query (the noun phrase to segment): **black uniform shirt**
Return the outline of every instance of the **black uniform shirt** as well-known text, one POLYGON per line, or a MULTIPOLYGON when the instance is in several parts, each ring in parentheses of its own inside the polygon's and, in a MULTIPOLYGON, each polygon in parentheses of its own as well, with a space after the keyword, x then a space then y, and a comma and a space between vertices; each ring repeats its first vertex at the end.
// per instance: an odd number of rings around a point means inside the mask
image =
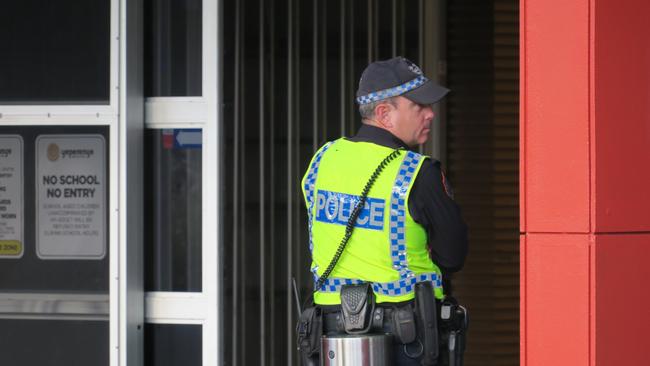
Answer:
MULTIPOLYGON (((451 189, 448 182, 444 182, 444 178, 438 161, 433 159, 425 159, 414 181, 408 201, 409 212, 415 221, 426 229, 427 233, 431 259, 445 272, 454 272, 460 270, 464 263, 467 252, 467 227, 460 213, 460 209, 451 197, 451 189)), ((356 135, 347 140, 361 142, 370 142, 391 148, 403 148, 412 150, 402 141, 388 131, 380 128, 363 124, 356 135)))

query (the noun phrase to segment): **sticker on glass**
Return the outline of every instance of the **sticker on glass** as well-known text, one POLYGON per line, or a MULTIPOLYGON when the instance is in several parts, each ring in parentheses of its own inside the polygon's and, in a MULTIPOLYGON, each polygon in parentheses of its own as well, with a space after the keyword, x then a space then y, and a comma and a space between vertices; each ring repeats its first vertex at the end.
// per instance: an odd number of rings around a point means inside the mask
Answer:
POLYGON ((23 150, 22 151, 23 142, 22 137, 17 135, 0 135, 0 258, 18 258, 22 257, 24 251, 23 230, 23 150))
POLYGON ((105 162, 105 141, 102 135, 40 135, 36 141, 36 203, 37 233, 36 248, 38 257, 42 259, 102 259, 106 253, 106 219, 105 215, 107 182, 105 162))

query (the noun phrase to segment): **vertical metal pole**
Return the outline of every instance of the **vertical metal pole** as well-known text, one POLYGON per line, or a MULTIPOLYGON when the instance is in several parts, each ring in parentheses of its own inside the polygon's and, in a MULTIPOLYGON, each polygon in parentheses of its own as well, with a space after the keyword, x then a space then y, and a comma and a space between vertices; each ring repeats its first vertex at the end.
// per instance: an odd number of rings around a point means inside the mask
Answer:
MULTIPOLYGON (((433 2, 427 1, 423 1, 422 13, 423 19, 421 26, 422 47, 423 61, 421 66, 427 75, 434 81, 444 84, 445 80, 444 62, 445 58, 445 16, 446 12, 445 7, 446 1, 440 1, 433 2)), ((431 131, 431 137, 424 150, 434 158, 442 162, 444 167, 446 160, 446 129, 445 102, 434 105, 434 113, 436 113, 431 131)))
MULTIPOLYGON (((238 279, 237 285, 242 289, 239 293, 240 295, 240 310, 245 309, 247 302, 247 298, 246 283, 248 278, 245 274, 247 256, 244 255, 249 244, 247 227, 246 196, 247 198, 246 186, 242 184, 239 201, 241 206, 239 212, 240 216, 239 221, 240 241, 237 245, 241 246, 242 250, 238 252, 239 268, 237 273, 238 279)), ((247 157, 246 135, 248 130, 246 125, 247 117, 247 108, 240 108, 240 120, 238 121, 242 126, 240 137, 241 141, 240 145, 240 160, 241 164, 238 173, 240 176, 240 182, 243 182, 246 175, 247 157)), ((240 354, 241 364, 247 364, 246 339, 248 329, 247 324, 248 313, 244 310, 241 310, 239 317, 241 320, 241 326, 238 333, 241 353, 240 354)), ((246 57, 240 57, 240 62, 244 65, 240 69, 240 87, 242 100, 245 101, 247 96, 246 85, 246 57)), ((246 27, 242 26, 240 31, 241 33, 241 52, 245 52, 246 48, 246 27)), ((244 11, 240 14, 242 18, 240 24, 244 24, 248 13, 244 11)))
POLYGON ((399 36, 399 51, 398 51, 400 55, 406 55, 406 21, 407 23, 406 16, 406 4, 412 5, 414 3, 412 2, 400 1, 400 6, 399 17, 398 21, 401 29, 399 36))
POLYGON ((392 11, 392 27, 391 31, 392 43, 392 57, 398 56, 397 55, 397 5, 396 0, 392 0, 392 5, 391 3, 392 11))
POLYGON ((424 23, 425 19, 424 10, 423 0, 418 0, 418 65, 422 68, 424 68, 424 23))
MULTIPOLYGON (((224 86, 223 80, 224 60, 223 48, 218 46, 224 44, 223 27, 223 1, 216 1, 216 37, 214 51, 216 60, 215 75, 216 86, 213 90, 214 94, 214 104, 211 108, 216 118, 215 132, 218 145, 212 156, 218 157, 216 174, 218 187, 224 187, 226 182, 224 171, 223 155, 224 135, 223 111, 221 107, 223 102, 224 86)), ((217 333, 216 365, 225 364, 225 344, 224 335, 225 331, 224 312, 225 305, 224 296, 225 291, 224 274, 225 252, 223 239, 224 237, 225 205, 222 200, 222 194, 219 190, 215 190, 215 194, 217 203, 216 238, 219 244, 216 252, 217 258, 215 271, 217 275, 217 289, 215 305, 217 310, 214 329, 206 328, 203 333, 217 333)), ((203 90, 208 90, 209 83, 203 83, 203 90)), ((210 93, 204 93, 207 97, 210 93)), ((209 12, 205 15, 209 16, 209 12)), ((211 363, 209 359, 207 363, 211 363)))
POLYGON ((293 333, 288 330, 293 329, 293 318, 291 309, 292 299, 291 300, 292 292, 293 237, 293 209, 292 200, 293 174, 292 164, 293 148, 292 144, 293 134, 293 81, 293 0, 288 0, 288 16, 287 37, 288 41, 287 54, 287 125, 287 179, 286 183, 287 195, 287 258, 287 275, 285 279, 286 289, 287 342, 287 364, 292 366, 294 353, 293 340, 293 333))
MULTIPOLYGON (((242 184, 239 201, 241 206, 239 212, 240 216, 239 221, 240 241, 237 245, 241 246, 242 250, 238 252, 239 267, 237 272, 238 280, 237 285, 243 290, 239 291, 240 297, 240 309, 244 309, 247 302, 247 293, 246 288, 247 276, 244 275, 246 266, 247 256, 244 255, 248 246, 248 233, 246 229, 247 225, 246 198, 247 194, 246 190, 246 186, 242 184)), ((240 165, 238 173, 240 176, 240 182, 243 182, 246 175, 247 157, 246 135, 248 130, 246 125, 247 117, 247 112, 246 108, 240 108, 240 118, 238 122, 242 125, 240 136, 241 141, 240 145, 240 165)), ((248 315, 246 311, 241 311, 239 317, 241 320, 241 326, 238 334, 241 351, 240 356, 241 364, 247 364, 247 358, 248 354, 245 350, 247 331, 247 319, 248 315)), ((242 100, 246 100, 247 93, 246 88, 246 57, 239 57, 244 66, 240 68, 240 87, 242 100)), ((241 52, 245 52, 246 48, 246 27, 241 26, 241 52)), ((242 18, 241 23, 245 23, 245 16, 249 13, 243 12, 241 13, 242 18)))
MULTIPOLYGON (((446 50, 447 28, 447 1, 445 0, 437 3, 438 29, 438 52, 439 52, 436 72, 439 76, 438 81, 443 84, 447 84, 447 54, 446 50)), ((447 157, 447 102, 443 101, 439 106, 438 120, 441 126, 439 139, 440 141, 440 160, 443 167, 446 167, 447 157)))
POLYGON ((400 1, 399 6, 399 10, 400 8, 399 14, 398 23, 400 27, 399 40, 398 45, 399 43, 398 51, 400 55, 406 55, 406 18, 405 20, 406 11, 405 7, 406 1, 400 1))
POLYGON ((373 55, 375 59, 379 59, 379 32, 380 28, 379 15, 379 5, 375 2, 372 15, 373 21, 373 55))
MULTIPOLYGON (((328 77, 327 70, 328 65, 327 62, 327 28, 328 20, 327 7, 326 5, 328 0, 321 1, 322 6, 321 19, 321 61, 320 65, 321 69, 321 95, 323 99, 327 98, 328 77)), ((328 116, 328 108, 324 106, 321 109, 321 126, 323 139, 331 138, 331 136, 327 136, 328 116)))
MULTIPOLYGON (((269 85, 269 90, 275 91, 275 59, 276 55, 275 50, 276 45, 275 10, 275 0, 271 0, 269 23, 270 21, 270 62, 269 85)), ((276 328, 275 287, 277 283, 275 279, 277 269, 271 264, 268 284, 269 282, 272 287, 269 315, 270 314, 269 328, 273 333, 276 328)), ((269 169, 270 191, 270 203, 269 207, 273 210, 276 203, 276 180, 275 169, 269 169)), ((275 332, 270 338, 269 346, 270 364, 274 366, 277 352, 275 345, 276 341, 275 332)), ((275 162, 275 128, 269 128, 270 138, 270 162, 275 162)), ((276 240, 276 228, 275 215, 271 213, 269 226, 271 240, 276 240)), ((270 126, 275 126, 275 103, 269 103, 270 126)), ((276 263, 270 256, 271 263, 276 263)))
MULTIPOLYGON (((418 65, 423 69, 425 68, 424 61, 424 23, 425 19, 424 8, 423 0, 419 0, 418 3, 418 65)), ((428 145, 432 145, 432 139, 435 138, 433 130, 435 129, 435 127, 430 130, 429 135, 429 140, 428 145)), ((424 155, 425 152, 425 144, 421 144, 419 147, 419 152, 424 155)), ((436 121, 437 122, 434 115, 434 121, 431 123, 435 125, 436 121)))
POLYGON ((346 119, 346 99, 345 76, 345 56, 346 52, 345 31, 345 4, 346 0, 340 0, 340 25, 339 29, 340 35, 340 79, 339 83, 340 109, 340 134, 341 136, 345 135, 346 119))
MULTIPOLYGON (((296 269, 295 273, 299 282, 302 279, 301 272, 303 264, 301 260, 304 247, 301 235, 302 234, 303 224, 300 220, 301 205, 298 199, 296 190, 299 173, 299 160, 301 153, 301 146, 300 139, 302 135, 301 131, 302 125, 299 121, 302 121, 302 98, 303 92, 301 88, 301 59, 302 52, 301 47, 302 43, 301 6, 305 1, 296 1, 295 6, 292 10, 295 14, 295 20, 293 27, 295 36, 292 57, 294 58, 293 67, 295 71, 294 76, 294 93, 292 97, 294 111, 293 126, 294 130, 293 137, 291 141, 294 148, 294 153, 292 157, 292 170, 293 174, 289 177, 292 190, 291 202, 293 213, 293 235, 294 240, 291 243, 294 248, 293 258, 294 262, 292 268, 296 269)), ((292 277, 289 286, 290 294, 289 299, 293 300, 293 279, 292 277)), ((288 304, 291 314, 295 314, 294 305, 294 301, 289 301, 288 304)), ((293 328, 289 328, 289 333, 293 334, 293 328)))
POLYGON ((266 177, 265 172, 265 128, 265 74, 264 69, 265 33, 264 0, 260 0, 259 9, 259 133, 259 198, 260 202, 259 217, 260 232, 259 241, 260 245, 259 256, 259 270, 260 322, 259 326, 260 330, 259 334, 260 350, 260 364, 264 366, 266 358, 266 308, 265 310, 266 298, 265 293, 266 289, 265 278, 266 267, 265 264, 266 256, 265 252, 266 241, 265 218, 267 217, 266 213, 265 198, 266 177))
POLYGON ((313 17, 312 22, 313 27, 312 44, 313 59, 312 68, 313 66, 312 75, 312 109, 313 113, 312 120, 312 149, 314 153, 318 147, 318 70, 318 10, 318 0, 313 0, 312 5, 312 13, 313 17))
POLYGON ((238 200, 240 193, 239 171, 240 159, 239 153, 240 149, 240 76, 241 48, 240 25, 241 6, 238 0, 235 10, 235 59, 234 106, 233 105, 234 112, 234 161, 232 174, 234 191, 233 196, 233 247, 232 266, 233 270, 232 277, 232 287, 233 291, 232 304, 232 330, 231 334, 232 344, 232 365, 238 364, 238 332, 239 328, 238 306, 239 290, 238 275, 239 271, 238 260, 238 253, 240 240, 239 233, 239 210, 240 208, 238 200))
POLYGON ((374 6, 374 0, 368 0, 367 3, 367 34, 367 63, 370 64, 374 60, 373 53, 373 46, 374 42, 373 31, 373 26, 374 20, 373 22, 374 6))
POLYGON ((356 105, 354 101, 356 80, 356 75, 354 75, 355 54, 354 50, 356 49, 354 39, 355 31, 354 22, 355 18, 354 9, 354 2, 348 1, 348 45, 349 53, 348 51, 347 74, 346 86, 348 86, 347 103, 349 107, 347 109, 349 125, 348 131, 349 135, 353 135, 355 131, 355 109, 356 105))

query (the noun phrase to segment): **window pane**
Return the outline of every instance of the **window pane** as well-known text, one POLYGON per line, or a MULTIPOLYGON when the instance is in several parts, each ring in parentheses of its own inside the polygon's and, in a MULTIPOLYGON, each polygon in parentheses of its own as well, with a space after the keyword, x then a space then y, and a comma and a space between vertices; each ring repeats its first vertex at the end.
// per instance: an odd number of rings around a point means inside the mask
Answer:
MULTIPOLYGON (((0 292, 78 292, 105 293, 109 291, 108 275, 110 254, 108 217, 109 187, 109 128, 105 126, 0 126, 0 135, 3 141, 22 140, 22 149, 12 162, 0 158, 0 171, 5 171, 0 180, 0 185, 13 192, 3 192, 2 210, 10 213, 22 211, 22 220, 11 220, 0 217, 0 223, 5 233, 9 227, 22 228, 22 256, 10 257, 12 253, 0 252, 0 292), (22 157, 22 175, 17 182, 22 183, 22 195, 16 188, 15 184, 8 185, 7 169, 19 166, 18 157, 22 157), (85 249, 92 246, 104 255, 86 257, 85 249), (58 191, 62 195, 43 198, 43 192, 58 191), (45 177, 51 174, 57 176, 47 185, 43 185, 45 177)), ((3 236, 11 241, 12 236, 3 236)), ((6 143, 5 147, 15 147, 6 143)))
POLYGON ((145 96, 202 96, 202 91, 202 4, 201 0, 145 0, 145 96))
POLYGON ((147 366, 202 366, 202 325, 168 324, 145 324, 145 360, 144 364, 147 366))
POLYGON ((0 319, 0 354, 2 358, 1 365, 33 365, 46 366, 79 365, 109 366, 109 321, 50 320, 0 319))
POLYGON ((147 291, 201 291, 202 195, 202 133, 200 129, 170 129, 168 130, 148 130, 146 140, 147 168, 145 180, 147 189, 145 193, 146 225, 147 230, 146 247, 146 278, 145 287, 147 291))
POLYGON ((2 56, 0 60, 0 104, 108 104, 110 84, 110 0, 63 0, 55 1, 23 0, 21 1, 3 1, 0 13, 2 56))

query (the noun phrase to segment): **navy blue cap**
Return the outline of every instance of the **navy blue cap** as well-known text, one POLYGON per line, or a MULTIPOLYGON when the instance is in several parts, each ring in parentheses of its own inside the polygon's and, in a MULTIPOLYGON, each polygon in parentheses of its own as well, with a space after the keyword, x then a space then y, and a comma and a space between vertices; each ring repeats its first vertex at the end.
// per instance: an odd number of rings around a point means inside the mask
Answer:
POLYGON ((383 61, 376 61, 367 66, 362 74, 356 96, 357 103, 361 105, 401 95, 416 103, 428 105, 438 102, 449 92, 449 90, 426 78, 418 66, 409 60, 403 57, 397 57, 383 61))

